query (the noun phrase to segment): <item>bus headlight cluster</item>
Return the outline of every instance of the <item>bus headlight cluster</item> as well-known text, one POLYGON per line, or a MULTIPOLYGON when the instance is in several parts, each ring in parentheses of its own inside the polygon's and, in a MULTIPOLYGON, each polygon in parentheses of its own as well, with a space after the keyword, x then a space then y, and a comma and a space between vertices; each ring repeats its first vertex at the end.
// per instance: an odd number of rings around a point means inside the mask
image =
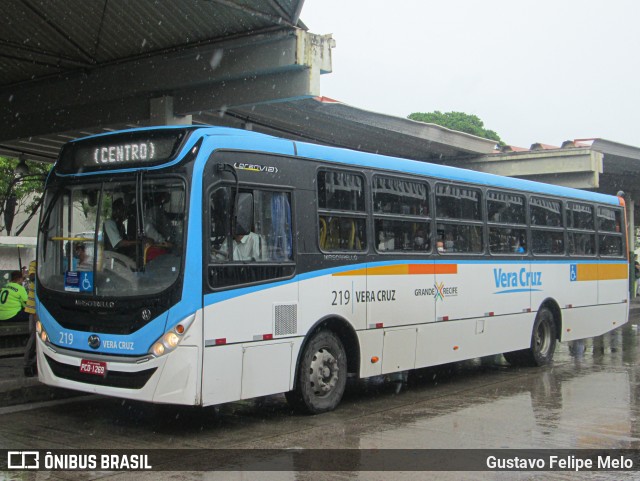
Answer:
POLYGON ((41 322, 38 320, 35 325, 36 333, 39 338, 44 342, 48 342, 48 336, 41 322))
POLYGON ((149 352, 156 357, 159 357, 172 351, 178 346, 189 328, 195 319, 195 314, 193 314, 176 325, 153 344, 149 352))

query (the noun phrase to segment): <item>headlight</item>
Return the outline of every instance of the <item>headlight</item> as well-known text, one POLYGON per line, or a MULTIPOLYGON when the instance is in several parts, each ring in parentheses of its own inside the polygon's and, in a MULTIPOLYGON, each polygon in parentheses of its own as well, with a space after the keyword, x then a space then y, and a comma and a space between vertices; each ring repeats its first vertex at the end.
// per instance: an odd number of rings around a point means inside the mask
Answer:
POLYGON ((170 347, 173 348, 177 347, 178 344, 180 340, 180 337, 173 331, 171 331, 164 335, 164 343, 170 347))
POLYGON ((36 335, 44 342, 48 342, 48 336, 42 324, 38 319, 35 324, 36 335))
POLYGON ((163 344, 159 342, 158 342, 153 345, 152 352, 156 357, 158 357, 164 354, 165 350, 165 348, 163 344))
POLYGON ((175 325, 172 329, 168 331, 159 339, 153 344, 149 352, 156 357, 159 357, 172 351, 178 346, 189 328, 195 319, 195 314, 193 314, 175 325))

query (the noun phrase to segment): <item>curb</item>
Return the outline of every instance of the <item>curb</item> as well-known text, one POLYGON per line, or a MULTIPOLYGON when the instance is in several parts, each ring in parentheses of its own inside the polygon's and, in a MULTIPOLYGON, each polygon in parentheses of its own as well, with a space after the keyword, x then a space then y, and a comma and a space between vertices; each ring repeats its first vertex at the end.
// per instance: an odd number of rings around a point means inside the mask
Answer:
POLYGON ((48 386, 39 382, 37 378, 27 378, 0 383, 0 407, 6 407, 35 402, 39 402, 57 400, 79 396, 87 393, 48 386))
POLYGON ((0 408, 13 406, 36 402, 50 401, 64 399, 78 396, 84 393, 57 388, 53 388, 43 385, 33 387, 16 389, 0 393, 0 408))

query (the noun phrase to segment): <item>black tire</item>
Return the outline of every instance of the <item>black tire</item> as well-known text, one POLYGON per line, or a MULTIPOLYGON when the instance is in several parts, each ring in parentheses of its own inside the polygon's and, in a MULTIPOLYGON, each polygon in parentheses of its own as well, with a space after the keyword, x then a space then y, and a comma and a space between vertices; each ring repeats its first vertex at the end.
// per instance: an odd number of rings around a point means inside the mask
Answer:
POLYGON ((548 364, 553 360, 553 356, 555 351, 557 330, 553 312, 549 309, 544 307, 539 310, 534 323, 532 331, 530 348, 518 351, 509 352, 504 354, 505 359, 512 365, 519 366, 543 366, 548 364))
POLYGON ((335 409, 343 398, 347 376, 347 366, 345 350, 340 340, 331 331, 321 330, 315 334, 305 347, 299 363, 294 390, 286 393, 286 399, 295 410, 312 414, 327 412, 335 409))

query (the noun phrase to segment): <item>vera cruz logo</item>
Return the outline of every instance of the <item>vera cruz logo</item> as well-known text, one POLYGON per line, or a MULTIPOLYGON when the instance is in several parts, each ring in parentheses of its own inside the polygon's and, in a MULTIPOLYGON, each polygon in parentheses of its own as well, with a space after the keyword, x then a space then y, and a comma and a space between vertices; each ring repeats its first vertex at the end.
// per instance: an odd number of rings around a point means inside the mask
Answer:
POLYGON ((501 268, 494 268, 493 271, 496 290, 495 294, 499 294, 534 291, 541 291, 538 287, 542 287, 542 272, 538 271, 529 271, 524 267, 517 271, 505 271, 501 268))

